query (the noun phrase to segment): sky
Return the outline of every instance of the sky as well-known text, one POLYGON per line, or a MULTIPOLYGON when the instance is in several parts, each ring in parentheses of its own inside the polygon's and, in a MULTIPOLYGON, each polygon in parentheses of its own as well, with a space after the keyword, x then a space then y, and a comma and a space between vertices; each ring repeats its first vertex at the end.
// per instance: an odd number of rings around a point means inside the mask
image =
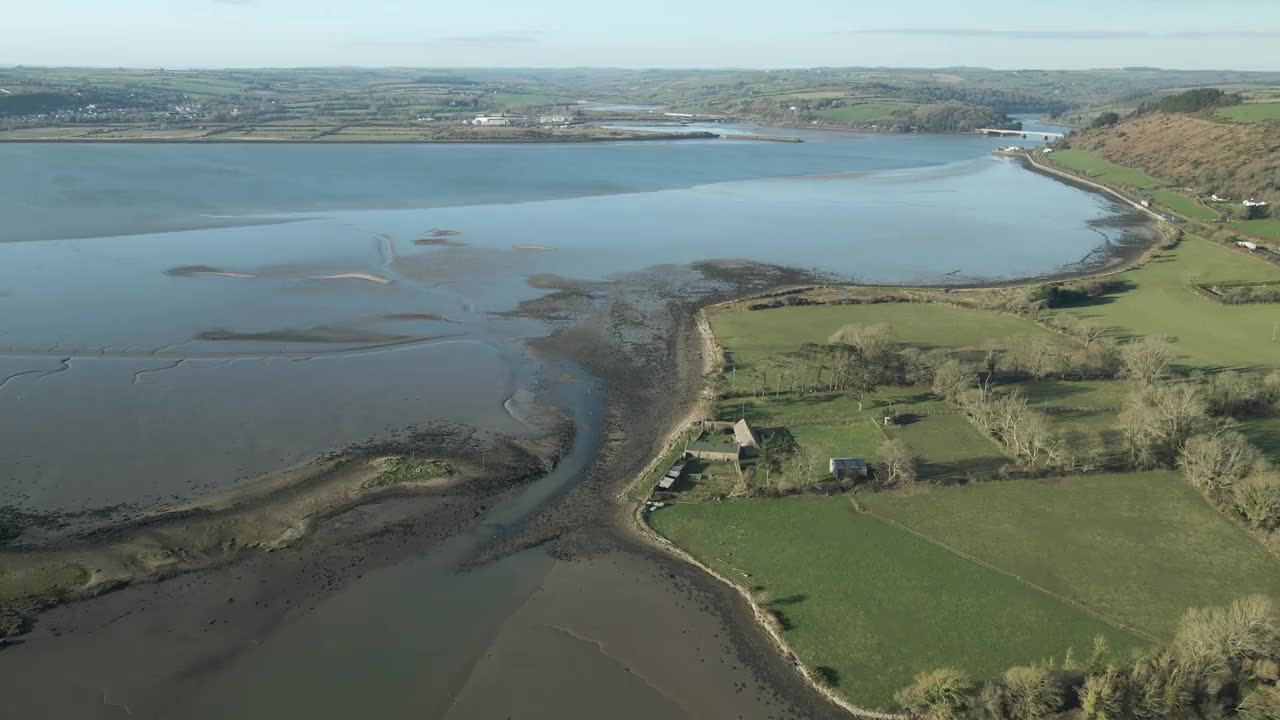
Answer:
POLYGON ((986 4, 970 0, 876 0, 650 0, 613 3, 594 0, 150 0, 39 0, 11 3, 0 22, 0 64, 170 67, 414 66, 419 67, 728 67, 759 68, 851 66, 1039 68, 1056 69, 1144 66, 1187 69, 1280 70, 1280 0, 1029 0, 986 4))

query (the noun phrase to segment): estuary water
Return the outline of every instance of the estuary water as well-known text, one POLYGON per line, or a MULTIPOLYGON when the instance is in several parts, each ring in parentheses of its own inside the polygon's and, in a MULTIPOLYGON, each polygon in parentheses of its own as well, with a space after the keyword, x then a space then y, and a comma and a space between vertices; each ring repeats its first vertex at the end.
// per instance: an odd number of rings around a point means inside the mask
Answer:
POLYGON ((425 422, 448 421, 517 435, 527 431, 517 406, 545 386, 545 374, 520 341, 550 331, 543 323, 501 314, 545 293, 530 276, 601 280, 626 272, 709 259, 748 259, 818 270, 866 282, 917 283, 977 282, 1046 274, 1098 260, 1100 252, 1142 239, 1146 229, 1129 211, 1106 198, 1047 179, 989 151, 1007 141, 973 137, 801 131, 805 143, 704 140, 568 145, 268 145, 9 144, 0 146, 0 445, 0 501, 30 512, 91 513, 95 523, 134 516, 307 461, 346 444, 378 439, 425 422))

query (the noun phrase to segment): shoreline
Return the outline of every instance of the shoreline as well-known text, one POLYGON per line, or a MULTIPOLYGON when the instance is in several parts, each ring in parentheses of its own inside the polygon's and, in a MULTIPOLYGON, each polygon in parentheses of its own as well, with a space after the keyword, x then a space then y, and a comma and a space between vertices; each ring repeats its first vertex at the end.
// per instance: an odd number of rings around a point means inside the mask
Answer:
POLYGON ((551 144, 567 144, 723 139, 720 135, 708 132, 690 133, 649 133, 617 137, 597 136, 551 138, 521 137, 433 138, 429 139, 401 138, 373 139, 343 139, 330 136, 301 139, 267 138, 262 139, 207 137, 175 138, 90 138, 80 137, 12 138, 0 137, 0 144, 132 144, 157 145, 386 145, 478 144, 482 145, 551 144))
MULTIPOLYGON (((902 720, 909 715, 883 712, 861 707, 840 696, 799 659, 766 609, 759 604, 747 588, 715 571, 683 548, 658 533, 646 520, 646 500, 632 501, 626 495, 646 480, 652 471, 677 444, 693 422, 704 418, 712 397, 713 387, 708 379, 718 361, 723 362, 723 351, 706 320, 706 311, 714 306, 760 298, 784 289, 805 288, 890 288, 908 291, 958 292, 1006 289, 1038 285, 1049 282, 1106 277, 1141 267, 1163 250, 1181 239, 1182 231, 1154 213, 1149 214, 1155 219, 1151 238, 1141 249, 1116 265, 1084 271, 1069 271, 1031 278, 965 286, 947 285, 899 285, 805 284, 775 287, 765 291, 701 305, 693 312, 702 358, 703 387, 688 411, 668 427, 660 448, 618 495, 621 500, 632 503, 628 514, 630 531, 646 544, 695 568, 737 594, 750 609, 750 617, 744 619, 769 640, 780 660, 788 664, 810 689, 854 716, 879 720, 902 720)), ((1116 194, 1107 188, 1095 189, 1081 184, 1082 189, 1109 195, 1116 194)), ((1061 181, 1067 180, 1048 173, 1061 181)))

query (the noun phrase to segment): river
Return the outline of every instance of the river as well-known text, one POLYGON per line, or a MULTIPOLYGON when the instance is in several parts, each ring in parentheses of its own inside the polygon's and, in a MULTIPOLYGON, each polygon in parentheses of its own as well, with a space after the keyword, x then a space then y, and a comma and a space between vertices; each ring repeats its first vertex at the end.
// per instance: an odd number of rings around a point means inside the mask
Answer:
MULTIPOLYGON (((576 658, 645 712, 668 712, 672 703, 695 718, 694 700, 660 681, 663 650, 636 636, 630 665, 652 664, 645 682, 633 687, 635 669, 604 671, 572 634, 544 637, 538 597, 573 598, 569 587, 603 577, 634 579, 654 570, 633 557, 590 574, 532 548, 460 575, 455 569, 484 543, 571 488, 600 445, 603 388, 584 369, 535 356, 525 341, 552 333, 553 320, 509 312, 570 280, 601 287, 592 303, 620 293, 624 277, 696 276, 687 265, 709 259, 748 259, 868 282, 947 283, 997 281, 1076 269, 1147 239, 1142 220, 1110 199, 1044 178, 990 152, 1005 139, 802 131, 804 144, 709 140, 569 145, 0 145, 0 371, 1 503, 56 522, 31 526, 23 539, 35 542, 152 514, 308 461, 347 445, 388 437, 423 424, 447 422, 518 437, 535 433, 520 410, 535 400, 562 405, 579 431, 555 472, 490 509, 482 524, 421 556, 371 571, 217 663, 194 658, 181 698, 166 698, 158 717, 278 717, 287 707, 314 719, 374 712, 378 717, 483 717, 496 710, 489 692, 512 678, 510 648, 532 638, 563 648, 559 660, 576 658)), ((727 642, 717 622, 683 618, 683 604, 655 595, 663 616, 710 643, 727 642)), ((29 669, 61 660, 51 636, 0 655, 29 669)), ((85 664, 90 687, 142 687, 138 676, 85 664)), ((623 633, 631 620, 594 605, 598 633, 623 633)))

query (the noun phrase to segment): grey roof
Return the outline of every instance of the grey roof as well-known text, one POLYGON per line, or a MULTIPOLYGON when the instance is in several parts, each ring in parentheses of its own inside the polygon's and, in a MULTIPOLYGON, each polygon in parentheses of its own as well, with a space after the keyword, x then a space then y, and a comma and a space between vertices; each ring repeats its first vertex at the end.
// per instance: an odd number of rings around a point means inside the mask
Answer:
POLYGON ((700 441, 695 441, 689 443, 686 447, 687 450, 705 452, 717 452, 737 455, 739 451, 739 447, 735 444, 700 441))
POLYGON ((673 486, 677 479, 677 477, 673 477, 669 475, 663 477, 658 484, 659 489, 668 490, 673 486))
POLYGON ((831 466, 837 469, 861 468, 866 466, 865 460, 858 458, 832 458, 830 461, 831 466))

